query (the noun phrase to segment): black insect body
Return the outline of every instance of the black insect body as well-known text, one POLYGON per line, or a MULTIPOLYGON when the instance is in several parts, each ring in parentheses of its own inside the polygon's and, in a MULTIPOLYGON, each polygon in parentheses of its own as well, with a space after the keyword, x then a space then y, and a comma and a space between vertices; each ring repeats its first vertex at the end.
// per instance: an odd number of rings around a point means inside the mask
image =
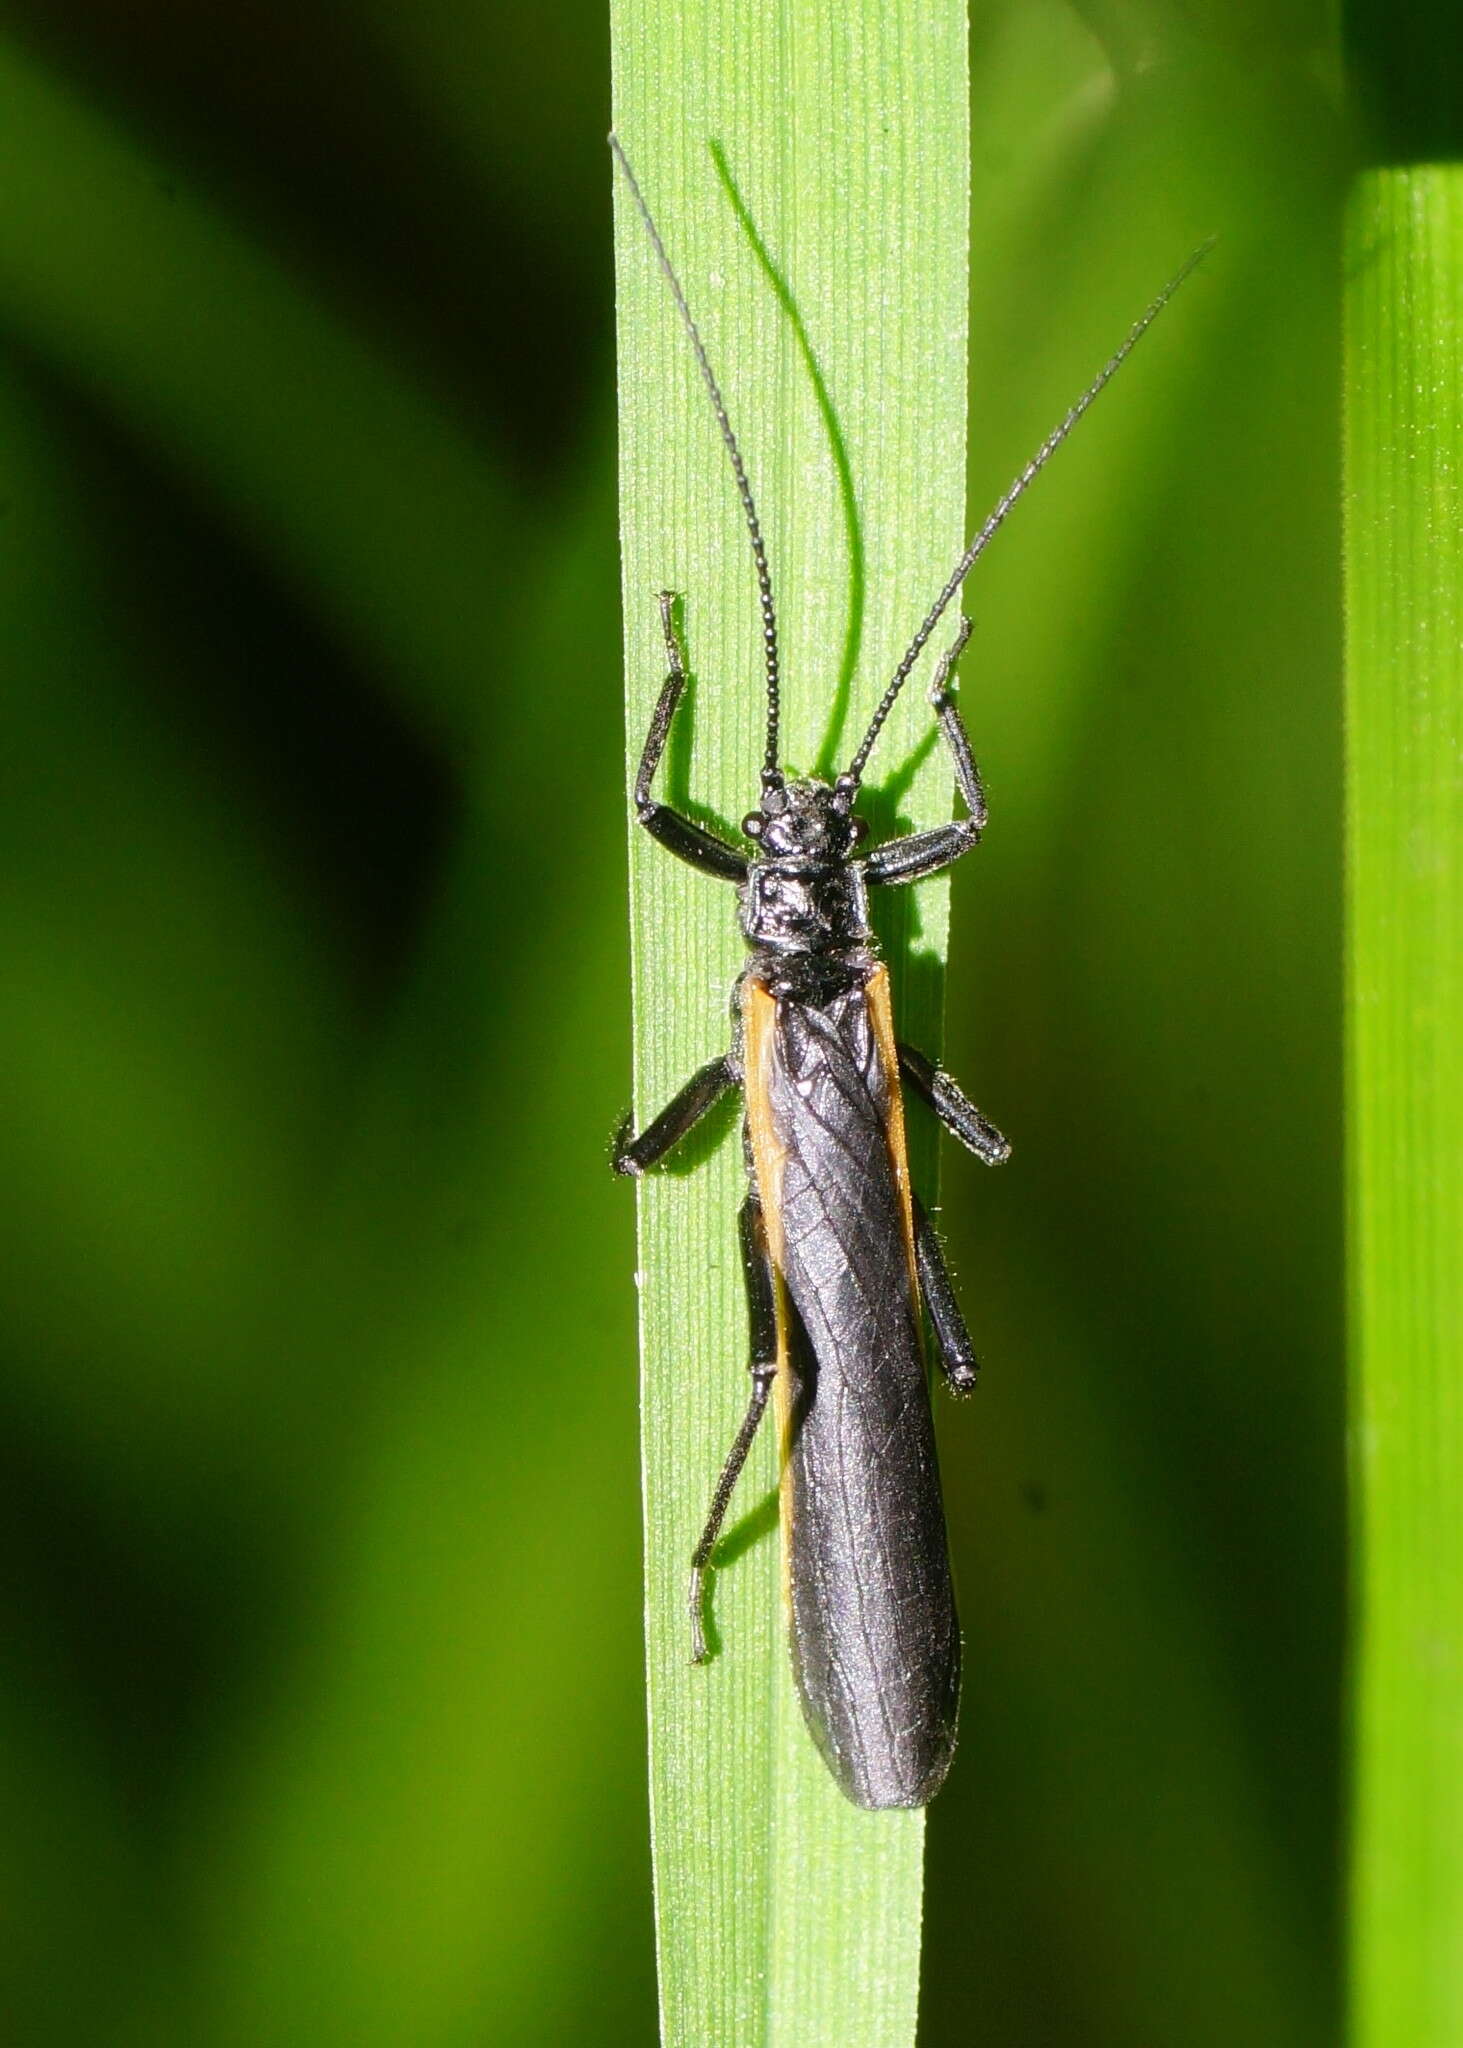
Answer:
POLYGON ((902 1109, 906 1083, 983 1162, 1004 1162, 1009 1145, 944 1071, 895 1037, 888 979, 869 926, 868 889, 913 883, 944 870, 979 841, 987 816, 981 782, 951 684, 970 626, 965 620, 938 665, 930 694, 967 815, 860 851, 866 828, 855 809, 865 765, 894 702, 958 587, 1009 511, 1181 282, 1197 255, 1162 293, 986 520, 920 627, 847 771, 832 784, 787 777, 779 766, 779 671, 770 573, 743 460, 697 328, 628 162, 611 140, 690 337, 732 465, 752 544, 765 638, 768 716, 760 806, 742 821, 745 850, 657 801, 651 790, 686 676, 669 593, 659 598, 668 667, 633 788, 638 821, 678 858, 737 886, 749 957, 738 985, 732 1048, 693 1076, 641 1134, 620 1133, 615 1169, 637 1177, 661 1160, 731 1088, 742 1090, 749 1191, 739 1219, 751 1338, 751 1391, 746 1414, 720 1474, 692 1564, 689 1598, 694 1659, 705 1658, 704 1581, 729 1502, 771 1394, 781 1441, 781 1509, 791 1648, 806 1723, 842 1790, 860 1807, 918 1807, 938 1791, 954 1752, 961 1660, 921 1331, 927 1318, 941 1375, 957 1395, 974 1387, 977 1363, 933 1227, 911 1187, 902 1109))
MULTIPOLYGON (((897 1087, 888 1074, 887 989, 878 969, 876 986, 854 983, 819 1007, 776 998, 763 1030, 766 1126, 784 1154, 775 1204, 777 1263, 790 1303, 779 1392, 784 1450, 783 1505, 792 1647, 798 1688, 811 1731, 844 1792, 863 1807, 922 1805, 940 1786, 953 1753, 960 1678, 960 1649, 924 1361, 897 1087)), ((962 1391, 974 1382, 974 1358, 941 1271, 950 1314, 938 1353, 950 1383, 962 1391)))

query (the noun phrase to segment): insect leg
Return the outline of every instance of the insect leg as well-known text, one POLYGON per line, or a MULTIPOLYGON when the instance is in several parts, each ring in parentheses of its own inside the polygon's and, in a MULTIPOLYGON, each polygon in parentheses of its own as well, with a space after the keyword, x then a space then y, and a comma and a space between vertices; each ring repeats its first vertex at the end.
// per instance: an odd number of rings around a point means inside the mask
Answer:
POLYGON ((738 1081, 739 1076, 731 1058, 725 1055, 698 1069, 638 1137, 631 1137, 631 1120, 628 1114, 617 1135, 612 1158, 613 1171, 636 1179, 666 1156, 738 1081))
POLYGON ((915 1091, 933 1110, 945 1127, 986 1165, 1002 1164, 1010 1157, 1011 1144, 963 1092, 951 1076, 916 1049, 901 1043, 898 1050, 901 1071, 915 1091))
POLYGON ((988 812, 983 787, 967 731, 961 718, 950 679, 972 631, 972 621, 962 615, 956 638, 939 662, 931 689, 930 700, 953 758, 957 783, 969 814, 969 822, 979 832, 987 824, 988 812))
POLYGON ((956 1299, 940 1243, 924 1206, 916 1199, 914 1205, 916 1263, 923 1301, 935 1336, 937 1359, 943 1376, 952 1393, 964 1395, 972 1391, 977 1383, 978 1363, 960 1307, 956 1299))
POLYGON ((659 602, 669 670, 653 713, 634 785, 635 810, 640 823, 671 852, 705 873, 739 882, 746 878, 747 859, 721 837, 652 798, 651 788, 686 679, 684 662, 672 615, 673 593, 661 592, 659 602))
POLYGON ((719 1475, 703 1530, 693 1555, 688 1590, 693 1662, 704 1662, 707 1652, 704 1623, 705 1580, 730 1500, 763 1416, 777 1369, 777 1339, 774 1278, 760 1200, 753 1194, 748 1196, 739 1214, 739 1234, 748 1302, 752 1388, 746 1413, 719 1475))
POLYGON ((962 617, 956 638, 940 659, 929 696, 954 762, 957 785, 969 815, 948 824, 893 840, 871 852, 862 863, 867 882, 889 884, 915 882, 943 870, 977 844, 988 819, 987 803, 972 748, 949 681, 972 630, 970 620, 962 617))

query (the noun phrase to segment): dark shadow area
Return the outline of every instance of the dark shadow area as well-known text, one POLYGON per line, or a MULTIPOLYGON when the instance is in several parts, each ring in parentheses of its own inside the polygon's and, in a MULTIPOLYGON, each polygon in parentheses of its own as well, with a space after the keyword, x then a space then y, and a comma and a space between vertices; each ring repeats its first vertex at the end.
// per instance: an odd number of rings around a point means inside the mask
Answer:
POLYGON ((717 1569, 729 1566, 775 1530, 778 1524, 781 1497, 777 1488, 773 1488, 726 1532, 718 1542, 712 1561, 717 1569))
POLYGON ((720 1538, 712 1555, 711 1567, 705 1582, 702 1609, 707 1655, 706 1662, 721 1655, 724 1643, 715 1620, 716 1591, 719 1574, 776 1532, 779 1519, 779 1492, 774 1488, 767 1493, 760 1502, 720 1538))

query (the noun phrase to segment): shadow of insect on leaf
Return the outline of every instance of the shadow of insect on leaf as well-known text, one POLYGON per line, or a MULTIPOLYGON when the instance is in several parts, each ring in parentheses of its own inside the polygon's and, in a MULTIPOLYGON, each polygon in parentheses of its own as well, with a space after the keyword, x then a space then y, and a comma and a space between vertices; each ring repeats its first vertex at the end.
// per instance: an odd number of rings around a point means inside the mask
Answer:
POLYGON ((822 368, 813 349, 802 315, 786 278, 775 263, 731 171, 722 143, 714 140, 709 145, 715 168, 739 223, 790 324, 812 386, 834 464, 848 550, 848 606, 844 638, 828 724, 818 757, 817 773, 830 780, 835 772, 861 647, 866 591, 866 565, 861 523, 848 448, 822 368))
MULTIPOLYGON (((719 1572, 737 1561, 762 1541, 771 1537, 779 1523, 779 1493, 774 1487, 719 1540, 711 1560, 715 1571, 719 1572)), ((707 1654, 712 1659, 720 1653, 721 1641, 715 1622, 714 1576, 709 1587, 711 1597, 707 1599, 704 1610, 707 1654)))

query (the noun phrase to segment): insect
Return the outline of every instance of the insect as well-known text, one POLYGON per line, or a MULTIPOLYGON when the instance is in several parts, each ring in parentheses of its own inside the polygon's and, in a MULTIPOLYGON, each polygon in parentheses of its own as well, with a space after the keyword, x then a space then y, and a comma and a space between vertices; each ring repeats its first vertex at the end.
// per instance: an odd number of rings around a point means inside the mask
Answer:
POLYGON ((629 161, 613 135, 611 145, 691 343, 728 455, 752 548, 764 644, 767 716, 759 805, 741 820, 742 846, 656 801, 652 788, 687 676, 670 593, 659 597, 667 670, 640 758, 633 799, 638 822, 678 859, 737 887, 748 960, 734 992, 732 1045, 693 1075, 638 1136, 627 1121, 615 1142, 615 1171, 638 1178, 662 1160, 731 1089, 742 1091, 748 1188, 738 1222, 751 1336, 750 1400, 714 1488, 687 1590, 694 1662, 705 1660, 705 1580, 732 1495, 771 1396, 779 1424, 784 1567, 794 1676, 808 1727, 842 1792, 868 1810, 923 1806, 941 1787, 954 1751, 962 1663, 923 1347, 927 1319, 941 1376, 956 1396, 974 1388, 978 1364, 933 1225, 910 1182, 903 1098, 909 1088, 978 1159, 995 1166, 1009 1158, 1009 1143, 940 1067, 895 1036, 889 982, 869 921, 869 890, 915 883, 949 867, 979 842, 988 818, 981 778, 954 693, 954 671, 972 628, 964 617, 936 666, 929 698, 952 761, 965 816, 867 848, 856 801, 880 731, 940 620, 1000 525, 1202 256, 1201 247, 1167 285, 991 511, 920 624, 846 770, 831 783, 788 775, 779 763, 780 677, 775 609, 766 549, 741 450, 697 325, 629 161))

